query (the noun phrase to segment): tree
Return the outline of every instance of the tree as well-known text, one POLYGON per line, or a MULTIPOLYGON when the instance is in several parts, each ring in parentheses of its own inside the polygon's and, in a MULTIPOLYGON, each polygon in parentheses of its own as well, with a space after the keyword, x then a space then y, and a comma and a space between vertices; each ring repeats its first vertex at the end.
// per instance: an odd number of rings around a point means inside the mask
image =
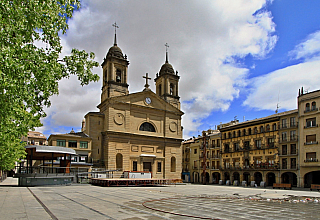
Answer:
POLYGON ((58 93, 58 82, 63 78, 69 77, 71 75, 77 75, 81 85, 87 85, 90 81, 99 81, 99 76, 92 73, 93 67, 97 67, 98 63, 94 61, 94 54, 72 48, 71 54, 67 56, 61 57, 62 47, 60 40, 60 35, 65 34, 68 28, 67 20, 71 18, 74 11, 80 8, 80 0, 0 0, 0 74, 0 169, 4 170, 8 170, 14 167, 16 161, 25 156, 25 144, 21 143, 21 137, 26 136, 28 131, 41 126, 40 119, 46 116, 43 108, 51 106, 49 98, 53 95, 58 93), (44 46, 39 48, 39 43, 44 46))

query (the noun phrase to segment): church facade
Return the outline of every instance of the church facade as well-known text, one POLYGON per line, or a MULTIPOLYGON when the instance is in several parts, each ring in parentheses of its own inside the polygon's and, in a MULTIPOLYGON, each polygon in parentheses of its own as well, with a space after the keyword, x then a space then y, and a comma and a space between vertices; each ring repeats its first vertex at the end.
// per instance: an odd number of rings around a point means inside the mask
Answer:
POLYGON ((152 178, 181 178, 182 151, 181 150, 182 134, 181 117, 183 113, 180 109, 180 104, 178 92, 178 85, 179 79, 178 72, 174 72, 172 65, 168 61, 168 55, 166 51, 166 59, 155 79, 156 87, 156 94, 149 89, 148 80, 150 79, 147 74, 145 77, 146 81, 145 88, 140 92, 130 94, 128 88, 128 71, 129 61, 117 44, 115 34, 114 44, 109 50, 101 65, 103 70, 103 78, 101 99, 101 103, 97 106, 99 111, 86 113, 82 126, 82 131, 89 135, 92 139, 92 157, 97 167, 102 167, 111 170, 116 169, 124 171, 152 171, 152 178))

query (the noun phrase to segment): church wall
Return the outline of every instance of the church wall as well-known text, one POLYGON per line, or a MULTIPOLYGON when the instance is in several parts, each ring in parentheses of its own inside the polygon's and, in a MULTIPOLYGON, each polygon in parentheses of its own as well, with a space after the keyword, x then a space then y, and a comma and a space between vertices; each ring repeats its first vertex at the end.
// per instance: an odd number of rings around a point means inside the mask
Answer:
POLYGON ((104 119, 103 115, 87 115, 86 118, 86 128, 85 133, 89 135, 92 139, 92 154, 93 162, 96 163, 101 160, 102 152, 101 145, 102 137, 101 132, 103 129, 103 119, 104 119))

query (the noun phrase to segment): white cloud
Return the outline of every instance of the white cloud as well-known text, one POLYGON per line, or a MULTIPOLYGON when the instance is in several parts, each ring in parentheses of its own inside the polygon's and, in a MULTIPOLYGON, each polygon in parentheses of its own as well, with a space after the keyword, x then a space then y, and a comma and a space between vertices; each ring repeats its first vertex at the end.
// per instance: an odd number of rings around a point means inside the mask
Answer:
POLYGON ((318 31, 316 32, 311 34, 301 43, 296 46, 295 49, 289 52, 289 55, 293 57, 293 59, 301 59, 306 60, 315 59, 319 59, 320 55, 320 31, 318 31))
MULTIPOLYGON (((83 8, 75 13, 73 18, 69 22, 69 29, 66 36, 62 37, 65 48, 77 48, 92 51, 96 54, 96 60, 101 63, 108 50, 113 45, 114 30, 111 24, 116 21, 120 27, 117 31, 118 45, 127 56, 130 62, 129 69, 129 88, 130 92, 142 91, 144 83, 142 77, 147 71, 153 78, 165 60, 165 42, 169 43, 169 61, 181 77, 179 87, 179 91, 182 103, 182 109, 185 113, 183 124, 186 134, 191 131, 196 131, 202 119, 209 115, 214 109, 224 111, 228 109, 232 100, 239 96, 239 91, 245 86, 249 71, 236 62, 237 58, 243 58, 249 54, 258 58, 263 58, 275 45, 277 38, 274 34, 275 27, 270 13, 261 9, 260 13, 255 13, 265 5, 266 0, 248 1, 244 0, 226 1, 189 1, 185 3, 178 1, 149 1, 145 0, 127 1, 88 1, 83 1, 83 8)), ((60 82, 60 96, 52 98, 52 107, 48 110, 52 126, 63 125, 67 126, 80 125, 83 117, 87 112, 96 110, 95 106, 100 102, 101 82, 84 87, 79 87, 73 78, 60 82)), ((101 76, 102 72, 101 67, 93 70, 101 76)), ((151 84, 151 89, 155 92, 155 87, 151 84)), ((45 124, 49 126, 49 121, 45 124)))
POLYGON ((298 89, 302 87, 306 90, 312 91, 318 89, 320 84, 320 31, 311 34, 301 43, 296 46, 294 50, 290 51, 289 54, 293 59, 303 59, 301 63, 277 70, 268 74, 251 79, 249 84, 253 85, 247 98, 243 104, 246 106, 260 110, 276 110, 278 99, 280 103, 280 109, 288 110, 297 108, 296 102, 296 98, 298 94, 298 89))

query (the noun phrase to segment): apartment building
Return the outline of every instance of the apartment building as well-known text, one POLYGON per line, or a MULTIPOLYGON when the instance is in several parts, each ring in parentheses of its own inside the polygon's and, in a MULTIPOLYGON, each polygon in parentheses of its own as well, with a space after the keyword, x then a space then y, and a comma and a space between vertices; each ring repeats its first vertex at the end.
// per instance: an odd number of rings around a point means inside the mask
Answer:
MULTIPOLYGON (((289 183, 293 186, 298 187, 309 187, 313 184, 320 184, 320 163, 319 158, 320 152, 319 143, 320 131, 319 127, 320 113, 317 106, 320 105, 320 90, 309 92, 303 92, 303 88, 299 90, 298 103, 298 109, 277 113, 269 116, 248 121, 240 122, 236 120, 223 124, 218 125, 216 132, 212 130, 204 131, 202 135, 183 142, 190 150, 190 164, 189 162, 191 182, 233 184, 238 185, 245 181, 246 184, 251 184, 271 186, 275 183, 289 183)), ((187 168, 187 162, 183 165, 187 168)))

